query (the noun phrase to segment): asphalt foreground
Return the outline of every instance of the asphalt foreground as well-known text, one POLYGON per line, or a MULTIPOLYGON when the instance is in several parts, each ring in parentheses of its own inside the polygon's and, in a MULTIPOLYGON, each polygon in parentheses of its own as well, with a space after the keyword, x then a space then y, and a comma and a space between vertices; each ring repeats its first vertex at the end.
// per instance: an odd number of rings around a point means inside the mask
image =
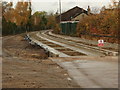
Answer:
MULTIPOLYGON (((3 54, 2 61, 3 59, 2 86, 4 88, 118 88, 118 58, 116 57, 89 57, 87 56, 83 57, 63 58, 48 58, 48 57, 45 51, 41 48, 37 46, 32 46, 26 41, 24 39, 23 35, 17 35, 13 36, 9 36, 3 37, 3 54)), ((110 89, 113 90, 115 89, 110 89)))

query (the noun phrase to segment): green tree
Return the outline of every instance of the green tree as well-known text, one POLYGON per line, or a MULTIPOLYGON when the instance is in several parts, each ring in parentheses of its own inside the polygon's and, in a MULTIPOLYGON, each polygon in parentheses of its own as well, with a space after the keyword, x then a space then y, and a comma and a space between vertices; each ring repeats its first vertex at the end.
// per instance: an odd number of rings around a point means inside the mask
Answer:
POLYGON ((41 11, 38 12, 38 11, 34 13, 32 17, 34 26, 35 30, 36 29, 42 30, 47 29, 47 12, 43 11, 39 12, 41 11))

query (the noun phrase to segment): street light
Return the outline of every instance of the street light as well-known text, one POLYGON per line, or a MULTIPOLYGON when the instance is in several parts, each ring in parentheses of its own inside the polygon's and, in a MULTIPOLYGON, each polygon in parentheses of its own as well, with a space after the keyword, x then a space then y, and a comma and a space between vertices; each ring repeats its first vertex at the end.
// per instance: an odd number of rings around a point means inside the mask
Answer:
POLYGON ((59 0, 59 4, 60 14, 60 23, 61 21, 61 0, 59 0))

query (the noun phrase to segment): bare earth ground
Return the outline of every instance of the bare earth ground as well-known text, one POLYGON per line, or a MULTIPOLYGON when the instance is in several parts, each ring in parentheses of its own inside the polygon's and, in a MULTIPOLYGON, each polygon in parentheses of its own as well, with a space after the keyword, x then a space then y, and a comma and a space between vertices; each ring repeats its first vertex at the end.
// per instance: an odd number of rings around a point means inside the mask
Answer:
POLYGON ((3 88, 66 88, 75 87, 79 87, 74 81, 70 80, 68 75, 66 71, 62 68, 60 67, 54 62, 49 59, 47 59, 47 55, 45 54, 44 50, 39 47, 36 46, 36 47, 29 45, 29 43, 28 42, 24 40, 22 35, 17 35, 13 36, 9 36, 3 37, 3 55, 2 60, 3 62, 2 67, 3 72, 2 75, 2 84, 3 88))

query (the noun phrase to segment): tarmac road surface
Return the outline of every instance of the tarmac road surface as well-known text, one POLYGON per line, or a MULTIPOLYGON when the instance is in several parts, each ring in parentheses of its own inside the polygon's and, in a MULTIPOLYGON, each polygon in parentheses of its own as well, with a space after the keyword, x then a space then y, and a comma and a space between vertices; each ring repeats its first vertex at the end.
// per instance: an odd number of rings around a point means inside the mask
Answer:
POLYGON ((57 63, 62 67, 67 70, 69 75, 70 75, 72 79, 76 81, 79 86, 83 88, 118 88, 118 58, 116 57, 75 57, 73 58, 54 58, 54 59, 52 58, 53 61, 57 63))

